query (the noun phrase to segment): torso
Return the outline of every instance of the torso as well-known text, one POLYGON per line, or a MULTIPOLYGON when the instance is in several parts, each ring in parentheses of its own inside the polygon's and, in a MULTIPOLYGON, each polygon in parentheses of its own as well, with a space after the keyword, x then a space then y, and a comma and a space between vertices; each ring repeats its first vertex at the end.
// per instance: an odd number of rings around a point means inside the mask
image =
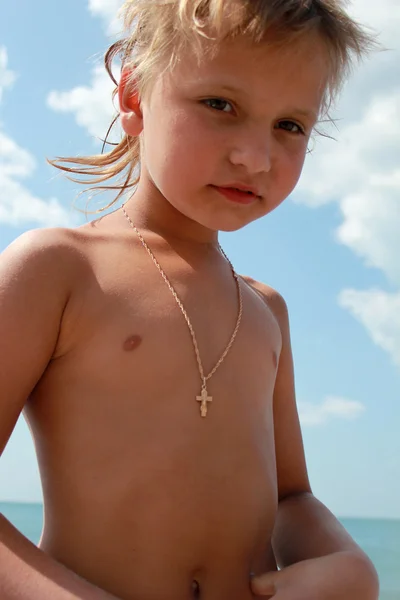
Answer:
MULTIPOLYGON (((40 547, 84 578, 125 600, 183 600, 193 597, 195 580, 203 600, 250 599, 249 574, 277 569, 270 544, 277 507, 277 488, 274 443, 272 398, 281 344, 280 328, 268 303, 244 277, 240 280, 243 297, 243 316, 237 337, 225 360, 207 384, 212 401, 206 418, 202 418, 196 396, 200 395, 201 383, 188 326, 171 293, 134 233, 117 227, 121 212, 96 223, 65 232, 83 258, 64 317, 55 354, 24 410, 35 438, 45 500, 45 523, 40 547)), ((194 258, 189 263, 154 235, 147 240, 176 289, 193 323, 205 372, 209 374, 229 340, 237 318, 236 286, 228 264, 221 259, 206 261, 194 258)))

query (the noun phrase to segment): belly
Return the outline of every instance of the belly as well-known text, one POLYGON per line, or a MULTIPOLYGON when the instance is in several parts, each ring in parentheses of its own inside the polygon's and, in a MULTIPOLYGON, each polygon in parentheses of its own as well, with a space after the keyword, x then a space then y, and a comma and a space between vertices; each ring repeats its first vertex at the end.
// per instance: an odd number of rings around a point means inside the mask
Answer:
POLYGON ((92 583, 112 593, 122 600, 176 600, 199 597, 208 600, 235 599, 250 600, 249 574, 277 569, 270 543, 277 508, 276 483, 265 462, 254 454, 251 462, 245 455, 240 463, 232 448, 232 457, 220 456, 206 470, 194 456, 175 458, 166 455, 150 465, 147 460, 132 462, 131 470, 135 475, 127 479, 128 463, 120 464, 122 477, 115 473, 103 472, 94 495, 93 472, 86 487, 82 480, 76 488, 79 494, 66 490, 45 503, 45 527, 40 546, 56 559, 92 583), (225 468, 221 468, 221 460, 225 461, 225 468))
POLYGON ((248 385, 245 391, 228 381, 215 388, 215 396, 221 401, 213 403, 209 418, 203 420, 188 401, 187 392, 176 392, 169 403, 163 395, 138 394, 139 401, 133 404, 131 393, 119 396, 117 392, 81 397, 69 394, 68 398, 53 404, 36 402, 31 417, 42 479, 45 510, 45 527, 40 547, 81 576, 123 600, 181 600, 193 597, 198 587, 201 600, 228 600, 250 600, 249 576, 251 571, 258 572, 276 569, 270 543, 277 507, 277 486, 272 411, 272 396, 248 385))
MULTIPOLYGON (((205 544, 204 539, 194 540, 202 519, 193 515, 191 521, 183 524, 176 514, 173 520, 159 528, 157 522, 149 523, 146 518, 133 528, 127 526, 126 520, 114 517, 116 526, 111 531, 100 519, 94 529, 94 523, 84 523, 78 528, 78 518, 72 530, 59 528, 57 532, 45 531, 40 544, 41 549, 91 583, 123 600, 186 600, 199 598, 209 600, 218 600, 222 598, 250 600, 251 594, 249 585, 250 574, 276 570, 276 565, 270 542, 271 534, 270 527, 265 523, 259 523, 264 527, 255 535, 243 535, 241 528, 224 529, 220 523, 205 544), (135 536, 127 533, 127 529, 135 529, 139 534, 135 536)), ((250 529, 254 529, 254 524, 249 516, 250 529)), ((105 521, 111 521, 108 514, 105 521)), ((266 511, 264 518, 269 516, 266 511)))

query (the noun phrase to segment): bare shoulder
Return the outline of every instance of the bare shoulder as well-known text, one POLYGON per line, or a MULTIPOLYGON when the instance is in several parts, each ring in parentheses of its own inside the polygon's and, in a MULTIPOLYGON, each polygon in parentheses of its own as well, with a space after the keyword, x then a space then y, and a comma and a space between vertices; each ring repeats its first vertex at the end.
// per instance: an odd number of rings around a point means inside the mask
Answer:
POLYGON ((286 326, 288 319, 288 311, 287 304, 284 298, 277 290, 266 284, 258 281, 248 276, 242 276, 243 280, 254 290, 265 303, 271 311, 281 327, 286 326))
POLYGON ((63 256, 75 256, 79 246, 79 236, 78 229, 73 229, 58 227, 52 228, 43 228, 28 230, 15 239, 2 253, 3 257, 19 259, 19 257, 23 257, 32 261, 46 259, 50 262, 55 262, 63 256))
POLYGON ((48 278, 54 292, 70 289, 79 271, 79 266, 83 267, 85 260, 84 246, 80 240, 81 236, 77 230, 59 227, 57 228, 46 228, 29 230, 18 237, 1 253, 0 267, 3 278, 6 274, 13 282, 17 278, 35 278, 40 288, 48 278))
POLYGON ((79 261, 76 242, 72 231, 60 228, 30 230, 17 238, 0 254, 0 410, 2 417, 0 424, 0 453, 4 447, 27 399, 45 371, 54 354, 58 341, 64 313, 72 291, 79 261))
POLYGON ((90 268, 84 241, 78 229, 58 228, 43 228, 30 230, 17 237, 0 255, 0 307, 2 315, 6 315, 8 310, 15 311, 17 306, 29 308, 37 317, 41 311, 49 316, 53 315, 55 328, 58 321, 60 328, 67 307, 79 282, 83 280, 90 268))

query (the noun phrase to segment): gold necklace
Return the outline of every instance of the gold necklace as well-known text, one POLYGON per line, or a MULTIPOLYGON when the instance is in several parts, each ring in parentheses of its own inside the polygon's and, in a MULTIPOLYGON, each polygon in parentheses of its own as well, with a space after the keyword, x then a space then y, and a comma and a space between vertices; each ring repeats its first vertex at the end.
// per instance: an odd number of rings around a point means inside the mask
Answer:
POLYGON ((168 286, 180 309, 184 317, 189 328, 196 356, 199 371, 202 383, 201 394, 195 398, 200 403, 200 413, 202 417, 206 417, 207 413, 207 404, 212 401, 212 397, 208 395, 207 382, 213 375, 224 360, 230 349, 236 337, 239 327, 241 321, 243 304, 241 288, 239 278, 234 269, 232 264, 219 244, 218 248, 229 264, 237 286, 239 302, 239 310, 236 325, 230 340, 227 346, 215 366, 209 374, 205 376, 196 338, 191 322, 183 305, 179 297, 156 258, 125 210, 125 206, 123 203, 122 210, 130 225, 136 233, 147 252, 158 269, 165 282, 168 286))

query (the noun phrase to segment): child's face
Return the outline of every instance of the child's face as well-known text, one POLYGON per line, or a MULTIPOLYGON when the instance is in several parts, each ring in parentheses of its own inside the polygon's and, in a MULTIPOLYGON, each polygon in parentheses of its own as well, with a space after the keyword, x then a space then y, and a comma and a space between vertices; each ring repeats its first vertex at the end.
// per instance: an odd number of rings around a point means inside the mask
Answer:
POLYGON ((221 49, 217 57, 206 61, 199 67, 193 57, 184 57, 172 73, 167 74, 157 80, 148 99, 143 101, 141 107, 143 117, 142 148, 142 177, 147 177, 152 186, 176 209, 190 219, 209 229, 229 231, 236 230, 272 211, 291 193, 299 179, 312 129, 315 124, 326 83, 327 64, 321 41, 313 38, 297 44, 293 49, 284 51, 264 45, 254 46, 242 39, 227 43, 221 49), (257 195, 227 196, 216 188, 236 185, 251 187, 257 195))

